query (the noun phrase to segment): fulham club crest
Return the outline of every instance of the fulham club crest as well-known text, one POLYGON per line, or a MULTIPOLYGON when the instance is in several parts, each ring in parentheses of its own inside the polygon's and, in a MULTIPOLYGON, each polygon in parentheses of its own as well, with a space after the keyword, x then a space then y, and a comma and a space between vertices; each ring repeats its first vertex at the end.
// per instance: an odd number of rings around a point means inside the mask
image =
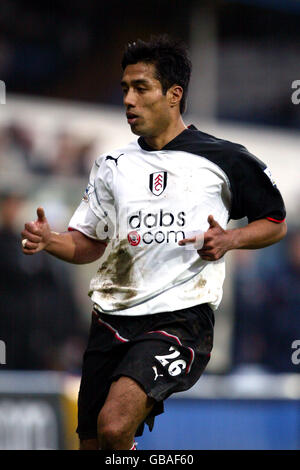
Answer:
POLYGON ((157 172, 150 174, 149 185, 149 187, 152 193, 156 196, 158 196, 162 194, 166 187, 167 183, 167 172, 165 171, 160 171, 162 172, 157 172))

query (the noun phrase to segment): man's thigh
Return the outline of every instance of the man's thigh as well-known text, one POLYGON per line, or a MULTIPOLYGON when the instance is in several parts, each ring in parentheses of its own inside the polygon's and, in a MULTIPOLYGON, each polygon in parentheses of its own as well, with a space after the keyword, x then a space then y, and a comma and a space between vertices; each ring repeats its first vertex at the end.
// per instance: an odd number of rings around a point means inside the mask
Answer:
POLYGON ((97 317, 93 314, 89 340, 83 359, 81 380, 78 398, 78 423, 77 432, 81 442, 97 439, 97 419, 99 412, 103 406, 108 395, 112 380, 111 379, 115 369, 126 353, 127 349, 126 344, 118 346, 115 351, 113 344, 113 335, 109 330, 101 326, 97 321, 97 317))
POLYGON ((106 401, 99 414, 99 427, 104 427, 107 425, 120 428, 134 435, 138 427, 145 419, 151 411, 155 403, 154 399, 148 397, 142 386, 130 377, 122 376, 112 383, 106 401))

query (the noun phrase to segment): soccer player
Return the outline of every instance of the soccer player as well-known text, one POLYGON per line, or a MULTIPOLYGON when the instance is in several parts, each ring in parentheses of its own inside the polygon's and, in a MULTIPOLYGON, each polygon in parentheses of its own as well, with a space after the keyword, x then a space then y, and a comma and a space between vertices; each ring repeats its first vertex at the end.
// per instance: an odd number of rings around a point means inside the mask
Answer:
POLYGON ((213 342, 214 312, 220 304, 225 273, 224 256, 231 249, 260 249, 281 240, 286 235, 285 210, 283 200, 265 164, 252 155, 241 145, 214 137, 185 124, 182 117, 185 110, 191 67, 185 46, 162 35, 145 42, 139 40, 127 46, 122 61, 123 74, 121 82, 127 119, 132 131, 139 138, 126 146, 102 155, 95 161, 85 193, 69 224, 69 231, 62 233, 51 232, 43 207, 37 209, 37 221, 26 223, 22 235, 23 252, 28 255, 44 250, 60 259, 77 264, 93 262, 102 256, 109 241, 109 254, 91 281, 89 294, 94 305, 88 344, 84 356, 78 403, 78 429, 81 449, 130 449, 135 447, 135 436, 141 435, 145 423, 152 429, 155 416, 163 412, 163 401, 173 393, 189 389, 201 376, 209 360, 213 342), (249 223, 245 227, 227 230, 228 220, 247 217, 249 223))

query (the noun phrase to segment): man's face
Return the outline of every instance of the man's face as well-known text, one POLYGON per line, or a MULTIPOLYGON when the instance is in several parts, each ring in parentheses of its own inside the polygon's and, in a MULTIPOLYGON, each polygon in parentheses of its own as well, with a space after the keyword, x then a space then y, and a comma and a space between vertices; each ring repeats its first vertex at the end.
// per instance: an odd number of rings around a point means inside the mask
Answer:
POLYGON ((121 84, 123 91, 127 119, 133 133, 140 136, 149 137, 155 137, 161 134, 168 126, 171 120, 170 107, 168 99, 168 92, 164 96, 161 84, 155 77, 155 65, 142 62, 135 64, 129 65, 125 68, 121 84))

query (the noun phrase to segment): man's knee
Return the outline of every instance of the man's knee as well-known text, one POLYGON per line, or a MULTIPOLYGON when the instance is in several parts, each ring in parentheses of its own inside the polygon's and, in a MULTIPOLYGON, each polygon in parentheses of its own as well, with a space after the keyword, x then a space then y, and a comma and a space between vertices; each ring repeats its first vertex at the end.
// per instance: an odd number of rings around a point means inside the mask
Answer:
POLYGON ((99 413, 97 427, 98 431, 98 438, 101 448, 121 449, 124 444, 128 449, 128 443, 130 443, 132 439, 135 430, 130 424, 124 417, 114 417, 112 413, 108 409, 104 409, 99 413))
POLYGON ((128 377, 120 377, 117 381, 112 383, 108 396, 104 405, 98 416, 98 421, 97 426, 99 443, 101 448, 120 449, 129 449, 132 445, 133 439, 137 428, 150 412, 153 406, 153 400, 148 398, 145 392, 138 383, 128 377))

